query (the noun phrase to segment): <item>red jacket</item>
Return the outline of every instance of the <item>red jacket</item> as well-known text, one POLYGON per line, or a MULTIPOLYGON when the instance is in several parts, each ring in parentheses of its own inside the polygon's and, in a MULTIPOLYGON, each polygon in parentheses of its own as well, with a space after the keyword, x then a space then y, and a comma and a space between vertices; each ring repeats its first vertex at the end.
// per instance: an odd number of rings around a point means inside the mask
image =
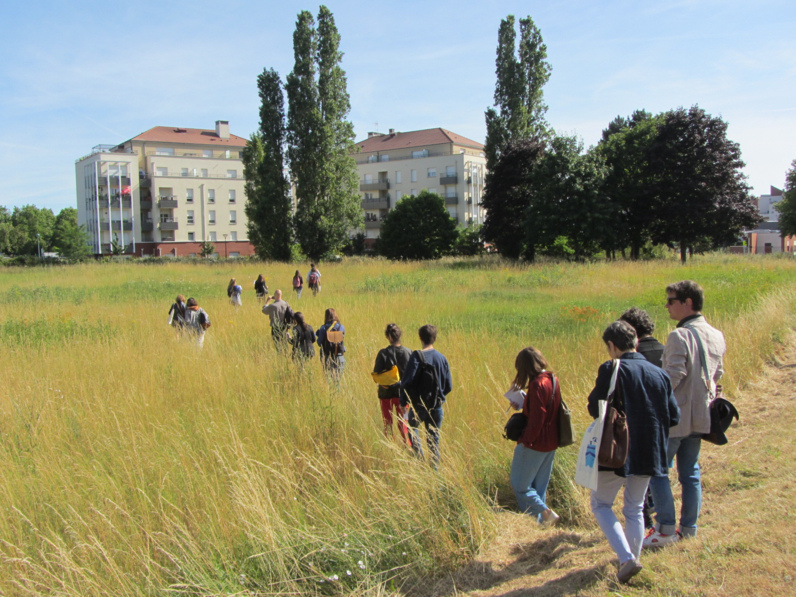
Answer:
POLYGON ((556 379, 556 389, 555 396, 551 398, 553 388, 552 373, 544 372, 530 382, 523 407, 523 412, 528 418, 527 425, 518 443, 522 443, 526 447, 541 452, 549 452, 558 448, 558 412, 561 402, 560 385, 556 379))

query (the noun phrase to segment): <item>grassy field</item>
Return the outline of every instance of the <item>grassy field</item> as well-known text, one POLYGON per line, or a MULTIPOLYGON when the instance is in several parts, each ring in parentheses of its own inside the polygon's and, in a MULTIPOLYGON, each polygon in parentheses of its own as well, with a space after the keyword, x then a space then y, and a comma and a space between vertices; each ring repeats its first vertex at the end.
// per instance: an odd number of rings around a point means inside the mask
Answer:
MULTIPOLYGON (((602 329, 630 305, 648 309, 659 326, 655 335, 663 341, 672 324, 663 308, 666 284, 689 277, 706 287, 706 316, 728 337, 725 389, 731 396, 754 379, 783 336, 783 320, 796 311, 796 260, 757 257, 707 256, 684 267, 673 261, 579 265, 554 264, 518 267, 491 260, 464 260, 425 264, 397 264, 368 260, 322 265, 323 289, 319 296, 285 297, 317 328, 327 307, 336 308, 346 329, 347 368, 340 386, 326 379, 317 360, 301 371, 273 349, 266 317, 259 312, 251 284, 263 272, 271 289, 288 289, 295 266, 276 264, 101 264, 49 269, 5 269, 0 281, 0 595, 303 594, 391 593, 409 579, 444 573, 471 559, 495 533, 495 504, 511 504, 508 471, 513 445, 500 438, 514 355, 529 343, 541 349, 557 372, 579 429, 586 426, 585 400, 599 364, 607 358, 600 337, 602 329), (437 347, 451 362, 455 386, 445 409, 440 473, 418 463, 398 442, 384 439, 375 388, 369 374, 389 321, 403 327, 407 346, 417 349, 416 328, 430 322, 441 329, 437 347), (213 321, 203 350, 176 338, 167 324, 167 310, 177 293, 196 297, 213 321), (227 304, 225 286, 233 275, 244 287, 244 305, 237 309, 227 304)), ((571 484, 574 447, 559 451, 549 497, 570 525, 591 525, 583 492, 571 484)))

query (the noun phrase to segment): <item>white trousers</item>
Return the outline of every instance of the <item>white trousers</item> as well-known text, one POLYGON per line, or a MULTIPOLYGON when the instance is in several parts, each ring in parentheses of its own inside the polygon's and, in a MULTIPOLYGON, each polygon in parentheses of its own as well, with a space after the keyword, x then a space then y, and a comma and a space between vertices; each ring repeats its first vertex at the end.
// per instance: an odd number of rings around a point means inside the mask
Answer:
POLYGON ((650 480, 650 476, 630 476, 622 478, 610 471, 600 471, 598 475, 598 489, 591 492, 591 508, 598 523, 612 548, 619 558, 620 565, 632 559, 640 557, 644 532, 644 524, 642 511, 645 494, 650 480), (622 512, 626 520, 624 530, 612 509, 614 500, 622 485, 625 486, 622 512))

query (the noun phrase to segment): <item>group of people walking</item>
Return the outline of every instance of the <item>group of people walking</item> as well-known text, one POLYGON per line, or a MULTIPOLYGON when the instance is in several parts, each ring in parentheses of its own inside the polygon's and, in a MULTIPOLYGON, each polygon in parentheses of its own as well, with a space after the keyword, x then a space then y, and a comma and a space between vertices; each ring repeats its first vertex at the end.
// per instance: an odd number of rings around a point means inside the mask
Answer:
POLYGON ((180 294, 176 298, 169 311, 169 315, 168 324, 174 328, 178 335, 187 335, 193 339, 200 349, 203 345, 206 330, 212 325, 208 315, 198 304, 197 300, 191 297, 186 300, 184 296, 180 294))

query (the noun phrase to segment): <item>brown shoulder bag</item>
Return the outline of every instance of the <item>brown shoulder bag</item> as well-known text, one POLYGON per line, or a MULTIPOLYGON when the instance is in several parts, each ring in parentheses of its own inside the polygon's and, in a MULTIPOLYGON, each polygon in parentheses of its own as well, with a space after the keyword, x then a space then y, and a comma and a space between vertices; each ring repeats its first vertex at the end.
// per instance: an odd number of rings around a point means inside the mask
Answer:
POLYGON ((603 467, 614 468, 620 468, 624 467, 627 457, 629 445, 629 437, 622 393, 618 380, 618 372, 620 365, 618 358, 615 362, 612 378, 612 390, 607 397, 607 407, 603 430, 598 456, 598 464, 603 467))

